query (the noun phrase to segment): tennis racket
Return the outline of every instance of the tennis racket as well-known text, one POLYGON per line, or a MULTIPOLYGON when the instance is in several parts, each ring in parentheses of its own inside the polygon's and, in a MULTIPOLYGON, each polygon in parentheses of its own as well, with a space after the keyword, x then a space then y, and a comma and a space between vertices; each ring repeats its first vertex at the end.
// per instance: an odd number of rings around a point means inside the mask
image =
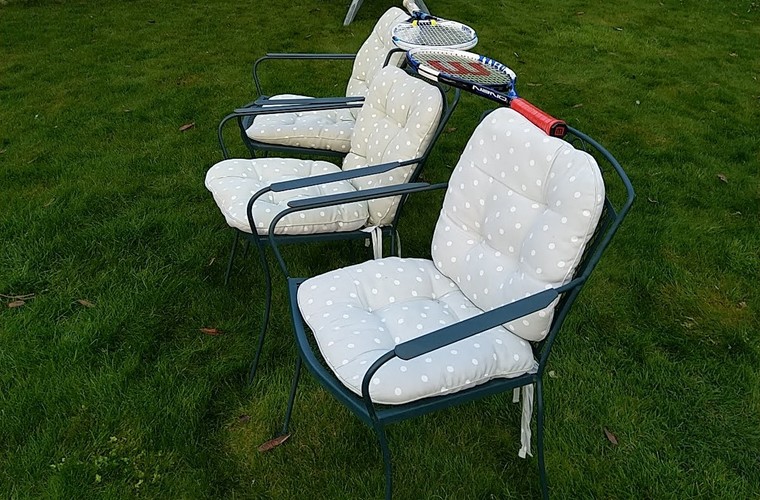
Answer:
POLYGON ((397 47, 407 50, 418 48, 431 48, 429 47, 456 49, 468 49, 474 47, 478 40, 475 30, 464 24, 434 17, 424 12, 411 0, 404 0, 404 5, 410 13, 411 17, 407 20, 393 27, 392 32, 392 40, 397 47))
POLYGON ((516 75, 512 70, 495 60, 469 52, 444 49, 415 49, 407 51, 407 59, 411 67, 420 75, 430 80, 448 84, 490 99, 510 107, 522 115, 549 135, 561 138, 567 133, 567 126, 562 120, 556 119, 517 95, 515 88, 516 75))

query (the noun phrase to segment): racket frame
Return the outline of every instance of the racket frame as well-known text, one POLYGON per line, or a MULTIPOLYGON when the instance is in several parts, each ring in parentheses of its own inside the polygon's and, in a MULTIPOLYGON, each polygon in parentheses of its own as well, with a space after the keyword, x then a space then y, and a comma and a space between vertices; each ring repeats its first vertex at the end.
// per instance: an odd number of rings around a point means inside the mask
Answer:
POLYGON ((410 49, 407 53, 407 62, 416 72, 426 79, 450 85, 486 98, 511 108, 520 113, 550 136, 563 138, 567 131, 567 126, 565 122, 553 117, 518 95, 515 88, 517 77, 515 73, 505 65, 493 59, 470 52, 455 50, 435 48, 410 49), (432 53, 439 52, 443 55, 451 55, 489 66, 505 76, 506 80, 503 84, 491 84, 479 83, 442 71, 437 70, 425 62, 414 59, 420 53, 432 53))

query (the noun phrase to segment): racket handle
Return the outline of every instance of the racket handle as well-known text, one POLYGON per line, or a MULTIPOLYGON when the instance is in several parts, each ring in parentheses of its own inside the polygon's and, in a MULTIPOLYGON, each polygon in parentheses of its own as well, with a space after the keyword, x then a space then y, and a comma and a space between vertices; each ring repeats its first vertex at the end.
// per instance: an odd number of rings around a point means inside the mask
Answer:
POLYGON ((567 131, 567 126, 565 122, 551 116, 522 98, 515 98, 510 102, 510 107, 525 117, 534 124, 540 128, 548 135, 560 138, 564 137, 567 131))

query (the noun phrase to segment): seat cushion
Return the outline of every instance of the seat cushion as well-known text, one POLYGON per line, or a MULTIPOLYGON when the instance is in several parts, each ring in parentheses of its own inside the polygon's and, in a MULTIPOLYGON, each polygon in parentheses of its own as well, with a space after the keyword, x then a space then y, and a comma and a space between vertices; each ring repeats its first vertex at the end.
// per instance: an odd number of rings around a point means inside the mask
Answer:
MULTIPOLYGON (((452 175, 432 242, 432 257, 439 270, 454 281, 471 301, 485 311, 551 287, 556 287, 571 280, 587 242, 593 234, 602 211, 604 199, 604 183, 596 161, 587 153, 577 150, 563 140, 548 136, 517 112, 507 108, 500 108, 493 112, 476 128, 452 175)), ((554 305, 510 323, 507 327, 522 338, 533 341, 544 339, 553 318, 554 305)))
MULTIPOLYGON (((247 216, 247 206, 251 197, 260 190, 274 183, 341 171, 335 164, 324 161, 272 158, 257 159, 230 159, 216 163, 206 174, 205 185, 212 193, 216 203, 230 226, 249 233, 251 229, 247 216)), ((368 217, 366 201, 297 212, 284 217, 277 225, 276 234, 305 234, 353 230, 363 227, 368 217)), ((328 184, 280 192, 268 192, 255 202, 253 208, 254 220, 259 234, 266 234, 275 215, 286 209, 289 201, 300 198, 321 196, 356 191, 347 180, 328 184)))
MULTIPOLYGON (((420 259, 404 259, 394 257, 368 262, 330 272, 305 281, 298 290, 298 306, 306 322, 312 331, 326 363, 339 379, 353 392, 360 396, 363 376, 374 361, 400 343, 419 337, 482 312, 459 289, 456 284, 439 272, 431 261, 420 259)), ((516 377, 533 369, 534 359, 530 345, 500 326, 411 360, 392 359, 376 373, 370 385, 372 401, 384 404, 400 404, 432 396, 455 392, 500 377, 516 377)))
MULTIPOLYGON (((257 116, 251 125, 247 128, 246 133, 251 139, 265 143, 344 152, 348 152, 351 142, 351 136, 355 121, 349 109, 316 111, 265 115, 257 116)), ((271 100, 295 98, 310 98, 306 96, 290 94, 272 96, 271 100)))

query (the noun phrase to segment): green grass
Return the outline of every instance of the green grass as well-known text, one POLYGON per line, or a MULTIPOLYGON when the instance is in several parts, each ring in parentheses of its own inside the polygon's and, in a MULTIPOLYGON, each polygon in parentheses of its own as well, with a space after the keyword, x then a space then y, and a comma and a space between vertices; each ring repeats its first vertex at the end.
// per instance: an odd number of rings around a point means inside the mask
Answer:
MULTIPOLYGON (((252 387, 243 383, 260 318, 262 280, 253 257, 241 262, 229 287, 221 282, 232 237, 203 184, 204 172, 220 158, 214 128, 227 111, 253 98, 250 64, 267 51, 354 52, 390 1, 367 2, 350 28, 340 26, 349 2, 298 1, 265 8, 261 2, 0 1, 0 359, 0 498, 146 497, 151 498, 368 498, 382 496, 382 461, 372 433, 305 375, 288 444, 264 455, 255 449, 280 428, 295 353, 282 286, 275 290, 275 314, 259 375, 252 387), (36 294, 21 307, 9 309, 10 295, 36 294), (204 336, 200 327, 220 328, 222 336, 204 336)), ((523 95, 601 141, 626 167, 640 197, 565 325, 549 364, 556 377, 547 379, 547 462, 551 491, 557 498, 755 498, 760 496, 760 296, 760 149, 757 138, 760 119, 760 5, 749 0, 716 2, 675 1, 462 2, 430 0, 436 13, 474 25, 482 41, 477 49, 515 68, 523 95), (618 436, 618 447, 606 441, 604 428, 618 436)), ((538 496, 536 460, 519 460, 519 408, 501 396, 391 427, 397 498, 520 498, 538 496)), ((487 102, 465 95, 424 174, 429 180, 445 180, 487 102)), ((287 64, 269 73, 265 88, 326 95, 340 93, 350 68, 339 64, 308 75, 287 64)), ((287 250, 295 274, 315 273, 369 257, 363 246, 339 243, 287 250)), ((421 195, 410 202, 402 228, 405 255, 426 256, 440 198, 421 195)))

